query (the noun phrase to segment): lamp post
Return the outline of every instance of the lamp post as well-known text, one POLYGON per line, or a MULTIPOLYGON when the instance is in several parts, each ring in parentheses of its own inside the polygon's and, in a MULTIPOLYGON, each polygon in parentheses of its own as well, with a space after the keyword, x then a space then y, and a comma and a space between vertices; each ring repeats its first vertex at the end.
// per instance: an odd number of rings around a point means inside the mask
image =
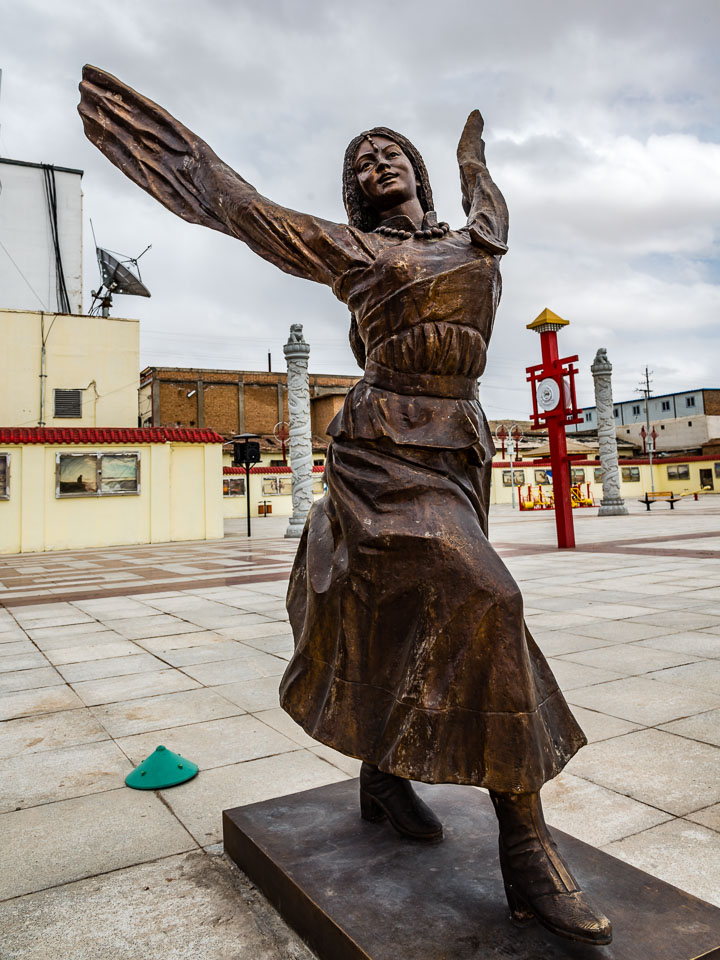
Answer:
POLYGON ((260 461, 260 443, 255 439, 260 435, 250 434, 241 434, 233 438, 233 465, 238 466, 243 466, 245 470, 246 488, 247 530, 247 536, 251 537, 250 498, 250 467, 260 461))
POLYGON ((574 378, 577 372, 577 355, 560 359, 558 354, 557 331, 570 323, 546 308, 527 328, 540 334, 541 341, 542 363, 525 369, 533 392, 533 412, 531 416, 534 427, 547 426, 553 479, 553 493, 558 544, 558 548, 574 548, 575 544, 570 488, 571 484, 570 464, 567 452, 565 425, 582 422, 582 417, 576 403, 574 378))

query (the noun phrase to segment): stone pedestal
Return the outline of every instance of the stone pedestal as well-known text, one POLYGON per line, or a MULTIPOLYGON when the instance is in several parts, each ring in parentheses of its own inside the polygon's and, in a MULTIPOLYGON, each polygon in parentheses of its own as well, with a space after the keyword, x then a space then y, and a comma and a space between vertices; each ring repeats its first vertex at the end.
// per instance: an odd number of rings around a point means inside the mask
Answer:
POLYGON ((720 910, 554 829, 560 848, 589 896, 613 920, 614 940, 609 947, 592 947, 560 939, 536 924, 519 929, 510 922, 498 865, 497 824, 488 795, 472 787, 418 784, 418 791, 443 820, 446 840, 430 847, 402 839, 386 824, 365 823, 359 817, 358 780, 352 780, 223 812, 225 850, 322 960, 532 960, 720 960, 720 910))
POLYGON ((608 359, 606 348, 599 348, 591 368, 594 379, 598 429, 599 453, 602 471, 603 495, 598 516, 627 515, 628 509, 621 495, 620 480, 618 465, 617 443, 611 384, 612 365, 608 359))
POLYGON ((308 364, 310 347, 304 339, 301 324, 292 324, 288 342, 284 345, 283 350, 287 360, 288 375, 289 448, 292 476, 292 504, 293 510, 285 537, 301 537, 306 519, 313 502, 312 451, 311 421, 308 364))

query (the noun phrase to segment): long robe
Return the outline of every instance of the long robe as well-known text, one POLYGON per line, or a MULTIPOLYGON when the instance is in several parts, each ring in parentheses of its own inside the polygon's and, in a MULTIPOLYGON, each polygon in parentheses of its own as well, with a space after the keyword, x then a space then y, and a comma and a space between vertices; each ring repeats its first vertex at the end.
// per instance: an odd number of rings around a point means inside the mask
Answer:
MULTIPOLYGON (((265 199, 169 113, 102 71, 86 67, 80 109, 89 138, 133 180, 183 218, 230 234, 288 273, 328 285, 353 314, 365 359, 365 372, 328 430, 332 438, 326 464, 327 494, 312 507, 291 574, 287 601, 296 647, 280 687, 281 705, 311 736, 347 754, 377 764, 383 771, 418 780, 475 784, 503 792, 532 792, 560 771, 585 740, 543 656, 524 625, 521 592, 486 537, 490 471, 493 445, 477 395, 501 290, 499 260, 507 248, 507 209, 485 166, 481 117, 471 114, 460 141, 458 159, 467 225, 440 238, 400 239, 298 213, 265 199)), ((428 211, 425 224, 437 222, 428 211)))

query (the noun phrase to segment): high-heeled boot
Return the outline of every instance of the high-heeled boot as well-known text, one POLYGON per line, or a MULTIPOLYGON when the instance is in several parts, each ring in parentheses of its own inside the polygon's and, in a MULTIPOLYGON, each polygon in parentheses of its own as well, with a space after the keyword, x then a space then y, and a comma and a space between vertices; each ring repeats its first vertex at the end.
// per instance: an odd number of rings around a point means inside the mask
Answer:
POLYGON ((501 869, 512 920, 523 925, 535 918, 553 934, 594 945, 606 945, 612 941, 612 928, 609 920, 590 905, 565 862, 560 855, 545 823, 539 793, 502 794, 490 792, 498 819, 500 831, 499 844, 501 869))
POLYGON ((360 773, 360 802, 362 819, 372 822, 381 822, 387 818, 392 826, 402 835, 418 841, 429 843, 437 843, 443 839, 442 825, 427 804, 416 794, 408 780, 394 775, 382 772, 375 766, 363 761, 360 773))

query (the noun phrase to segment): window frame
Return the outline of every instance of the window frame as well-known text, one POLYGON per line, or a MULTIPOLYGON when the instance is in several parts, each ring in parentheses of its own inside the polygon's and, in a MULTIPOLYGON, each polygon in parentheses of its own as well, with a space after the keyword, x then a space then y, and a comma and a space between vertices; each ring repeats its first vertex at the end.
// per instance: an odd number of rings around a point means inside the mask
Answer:
POLYGON ((103 497, 116 497, 137 496, 141 495, 141 451, 113 451, 74 451, 56 450, 55 499, 93 499, 103 497), (96 489, 92 491, 81 491, 75 492, 61 491, 61 460, 73 457, 95 458, 95 477, 96 489), (136 465, 136 485, 134 490, 103 490, 102 463, 104 457, 121 457, 134 458, 136 465))
POLYGON ((636 466, 621 466, 621 476, 622 482, 629 483, 636 483, 641 481, 640 473, 640 468, 636 466))
POLYGON ((10 500, 11 474, 11 452, 0 452, 0 460, 5 461, 5 480, 4 487, 0 487, 0 500, 6 501, 10 500))

